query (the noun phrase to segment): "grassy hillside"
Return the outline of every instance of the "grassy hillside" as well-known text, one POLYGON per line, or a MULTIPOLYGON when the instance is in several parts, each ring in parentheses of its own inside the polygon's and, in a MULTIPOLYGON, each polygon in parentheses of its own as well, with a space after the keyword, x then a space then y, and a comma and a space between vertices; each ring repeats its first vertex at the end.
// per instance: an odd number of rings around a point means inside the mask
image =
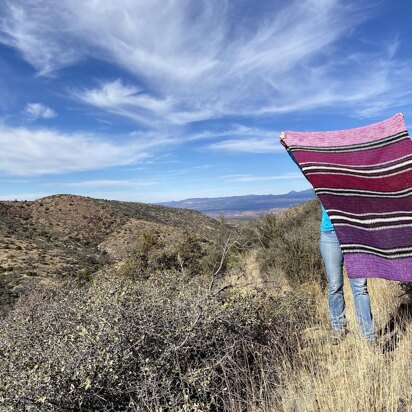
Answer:
POLYGON ((217 221, 193 210, 172 208, 135 202, 127 202, 111 201, 71 195, 55 195, 32 201, 5 201, 0 203, 0 312, 14 303, 17 298, 39 282, 45 284, 60 276, 74 276, 80 272, 91 274, 107 264, 116 262, 127 257, 129 252, 142 232, 150 231, 168 244, 176 242, 185 233, 191 233, 206 241, 213 237, 219 225, 217 221))
MULTIPOLYGON (((90 277, 85 276, 82 282, 70 277, 59 277, 55 283, 33 288, 0 322, 0 410, 9 411, 191 411, 336 412, 357 411, 412 412, 412 373, 410 367, 412 348, 411 300, 400 283, 374 279, 368 281, 376 324, 380 333, 378 346, 367 346, 359 334, 355 319, 352 295, 346 281, 345 288, 350 334, 338 345, 333 345, 329 328, 324 272, 318 250, 320 211, 318 202, 312 201, 278 215, 268 214, 235 230, 219 225, 206 248, 198 236, 189 233, 173 242, 173 231, 156 236, 158 221, 140 219, 128 220, 95 244, 114 257, 116 264, 106 265, 90 277), (131 250, 126 254, 120 240, 128 235, 133 240, 131 250), (139 227, 143 235, 135 237, 139 227)), ((120 204, 125 212, 116 216, 127 216, 130 205, 120 204)))

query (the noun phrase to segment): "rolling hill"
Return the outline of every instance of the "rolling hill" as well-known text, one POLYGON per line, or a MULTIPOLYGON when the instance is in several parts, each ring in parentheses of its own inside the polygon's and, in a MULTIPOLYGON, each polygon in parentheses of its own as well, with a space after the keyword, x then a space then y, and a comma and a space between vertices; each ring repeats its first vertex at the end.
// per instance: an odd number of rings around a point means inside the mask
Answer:
POLYGON ((206 240, 211 238, 219 226, 218 221, 197 211, 136 202, 124 202, 61 194, 41 198, 34 201, 0 201, 0 303, 4 308, 10 305, 33 284, 52 281, 56 276, 69 276, 82 270, 91 273, 108 264, 115 264, 128 256, 129 251, 142 232, 149 231, 167 244, 171 244, 185 232, 193 233, 200 238, 206 240))

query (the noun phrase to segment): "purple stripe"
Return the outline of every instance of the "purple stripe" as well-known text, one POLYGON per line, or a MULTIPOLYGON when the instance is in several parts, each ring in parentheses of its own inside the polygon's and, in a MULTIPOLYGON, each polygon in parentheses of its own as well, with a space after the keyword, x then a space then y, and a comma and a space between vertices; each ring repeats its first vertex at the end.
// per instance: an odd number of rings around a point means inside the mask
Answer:
POLYGON ((353 196, 339 196, 327 194, 323 194, 318 196, 325 209, 336 209, 351 213, 383 213, 395 211, 403 211, 412 212, 412 195, 401 198, 388 198, 368 197, 351 195, 353 196), (339 205, 339 207, 335 206, 339 205))
POLYGON ((406 247, 411 246, 412 232, 412 226, 408 227, 398 227, 373 231, 369 231, 346 226, 335 226, 337 236, 341 244, 349 244, 353 243, 358 244, 365 244, 369 246, 380 248, 388 248, 406 247))
POLYGON ((345 267, 349 278, 383 278, 389 280, 393 280, 407 282, 412 282, 412 258, 387 259, 373 255, 358 253, 345 253, 344 255, 345 267))

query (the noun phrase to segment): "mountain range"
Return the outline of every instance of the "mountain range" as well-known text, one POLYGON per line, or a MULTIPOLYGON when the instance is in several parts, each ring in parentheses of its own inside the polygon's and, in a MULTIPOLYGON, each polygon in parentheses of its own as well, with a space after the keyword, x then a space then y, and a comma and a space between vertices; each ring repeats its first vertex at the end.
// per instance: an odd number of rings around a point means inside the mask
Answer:
POLYGON ((275 195, 270 194, 266 195, 254 195, 234 196, 210 198, 192 198, 179 201, 162 202, 156 204, 177 208, 187 208, 196 210, 209 216, 215 217, 221 215, 231 218, 236 217, 240 218, 255 217, 261 213, 270 212, 277 212, 295 205, 301 204, 313 199, 315 195, 312 189, 301 191, 291 191, 285 194, 275 195))

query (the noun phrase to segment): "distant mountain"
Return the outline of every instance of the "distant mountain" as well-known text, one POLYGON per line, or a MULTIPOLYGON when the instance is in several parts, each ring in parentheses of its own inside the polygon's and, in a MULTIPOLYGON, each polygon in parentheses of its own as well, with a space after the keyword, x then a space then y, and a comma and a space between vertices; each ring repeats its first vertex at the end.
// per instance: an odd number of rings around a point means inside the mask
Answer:
POLYGON ((228 217, 252 217, 258 214, 270 211, 279 211, 289 207, 304 203, 310 200, 314 199, 315 195, 312 189, 301 191, 290 191, 289 193, 280 195, 253 195, 235 196, 212 198, 192 198, 179 201, 174 201, 158 203, 160 205, 168 206, 178 208, 188 208, 196 210, 210 216, 217 216, 222 214, 228 217))

